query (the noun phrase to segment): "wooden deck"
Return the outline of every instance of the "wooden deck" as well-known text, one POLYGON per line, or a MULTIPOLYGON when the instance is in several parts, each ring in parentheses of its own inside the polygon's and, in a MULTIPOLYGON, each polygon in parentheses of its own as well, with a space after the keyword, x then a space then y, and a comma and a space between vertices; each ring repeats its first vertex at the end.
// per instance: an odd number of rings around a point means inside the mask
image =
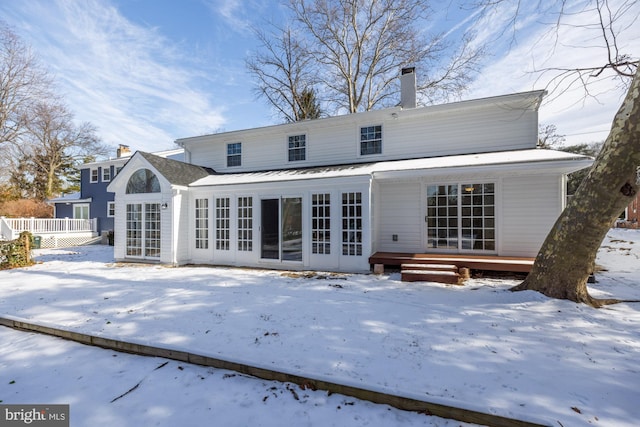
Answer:
POLYGON ((468 268, 472 270, 497 271, 507 272, 528 273, 531 269, 535 258, 521 257, 488 256, 455 254, 408 253, 382 252, 375 252, 369 259, 369 264, 382 264, 390 266, 400 266, 403 264, 451 264, 455 265, 459 268, 468 268))

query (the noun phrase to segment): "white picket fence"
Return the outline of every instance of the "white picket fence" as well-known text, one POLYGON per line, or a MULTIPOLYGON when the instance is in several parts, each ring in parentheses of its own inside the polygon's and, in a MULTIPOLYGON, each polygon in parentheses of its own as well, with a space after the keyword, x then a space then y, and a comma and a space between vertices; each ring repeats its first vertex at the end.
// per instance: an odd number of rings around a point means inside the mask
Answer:
POLYGON ((80 244, 85 244, 96 238, 97 234, 97 219, 80 219, 58 218, 52 219, 30 218, 12 218, 0 217, 0 240, 13 240, 17 238, 21 232, 28 231, 34 235, 40 236, 42 247, 55 247, 72 246, 80 244))

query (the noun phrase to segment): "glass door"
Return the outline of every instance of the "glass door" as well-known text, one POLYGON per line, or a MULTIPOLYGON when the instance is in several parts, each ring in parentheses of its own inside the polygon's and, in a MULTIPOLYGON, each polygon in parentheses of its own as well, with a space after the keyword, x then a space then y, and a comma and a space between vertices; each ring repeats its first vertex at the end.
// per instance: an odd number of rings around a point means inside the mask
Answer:
POLYGON ((160 258, 161 249, 161 224, 160 203, 135 203, 126 205, 126 255, 130 257, 155 259, 160 258))
POLYGON ((272 259, 286 261, 302 261, 302 199, 298 197, 293 198, 271 199, 265 199, 261 200, 261 255, 262 259, 272 259))
POLYGON ((495 251, 495 183, 465 183, 463 184, 437 185, 427 185, 427 206, 426 210, 427 236, 427 249, 434 249, 446 251, 495 251))
POLYGON ((427 248, 431 249, 450 250, 458 249, 458 184, 453 185, 431 185, 427 187, 427 248))
POLYGON ((282 260, 293 261, 302 261, 302 198, 284 198, 282 201, 281 218, 282 242, 282 260))
POLYGON ((262 222, 261 231, 261 257, 265 259, 279 259, 280 242, 279 239, 279 199, 263 199, 261 202, 261 218, 262 222))

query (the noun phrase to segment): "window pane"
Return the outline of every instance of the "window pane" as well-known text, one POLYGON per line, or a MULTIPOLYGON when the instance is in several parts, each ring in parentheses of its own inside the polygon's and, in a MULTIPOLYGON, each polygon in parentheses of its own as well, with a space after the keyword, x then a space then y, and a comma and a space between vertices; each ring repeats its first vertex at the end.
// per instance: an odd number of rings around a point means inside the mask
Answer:
POLYGON ((362 218, 361 216, 362 208, 361 204, 362 196, 359 191, 354 193, 343 193, 342 242, 342 254, 358 256, 362 255, 362 218))
POLYGON ((382 152, 382 136, 381 125, 377 125, 375 126, 361 127, 360 144, 360 155, 381 154, 382 152))
POLYGON ((331 226, 330 207, 330 194, 313 194, 312 199, 312 254, 330 254, 330 230, 331 226))

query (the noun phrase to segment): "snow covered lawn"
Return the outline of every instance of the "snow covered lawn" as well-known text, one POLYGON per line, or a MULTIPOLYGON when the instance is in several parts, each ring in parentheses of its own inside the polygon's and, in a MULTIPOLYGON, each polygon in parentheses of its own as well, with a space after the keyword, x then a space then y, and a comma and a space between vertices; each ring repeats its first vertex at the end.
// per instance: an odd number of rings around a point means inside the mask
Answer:
MULTIPOLYGON (((564 301, 551 300, 535 292, 512 293, 508 290, 517 280, 472 279, 463 287, 400 282, 399 274, 373 275, 302 274, 250 269, 113 264, 111 247, 89 246, 67 250, 37 250, 39 264, 33 267, 0 272, 0 314, 102 336, 175 348, 386 392, 555 425, 634 426, 640 415, 640 303, 623 303, 598 310, 564 301)), ((219 425, 456 425, 460 424, 320 392, 289 390, 292 386, 252 379, 224 371, 116 353, 0 327, 0 400, 4 403, 71 403, 72 425, 201 425, 205 419, 219 425), (139 387, 114 402, 109 402, 139 383, 139 387)), ((593 296, 640 299, 640 231, 616 229, 610 232, 599 253, 598 262, 604 269, 590 289, 593 296)))

